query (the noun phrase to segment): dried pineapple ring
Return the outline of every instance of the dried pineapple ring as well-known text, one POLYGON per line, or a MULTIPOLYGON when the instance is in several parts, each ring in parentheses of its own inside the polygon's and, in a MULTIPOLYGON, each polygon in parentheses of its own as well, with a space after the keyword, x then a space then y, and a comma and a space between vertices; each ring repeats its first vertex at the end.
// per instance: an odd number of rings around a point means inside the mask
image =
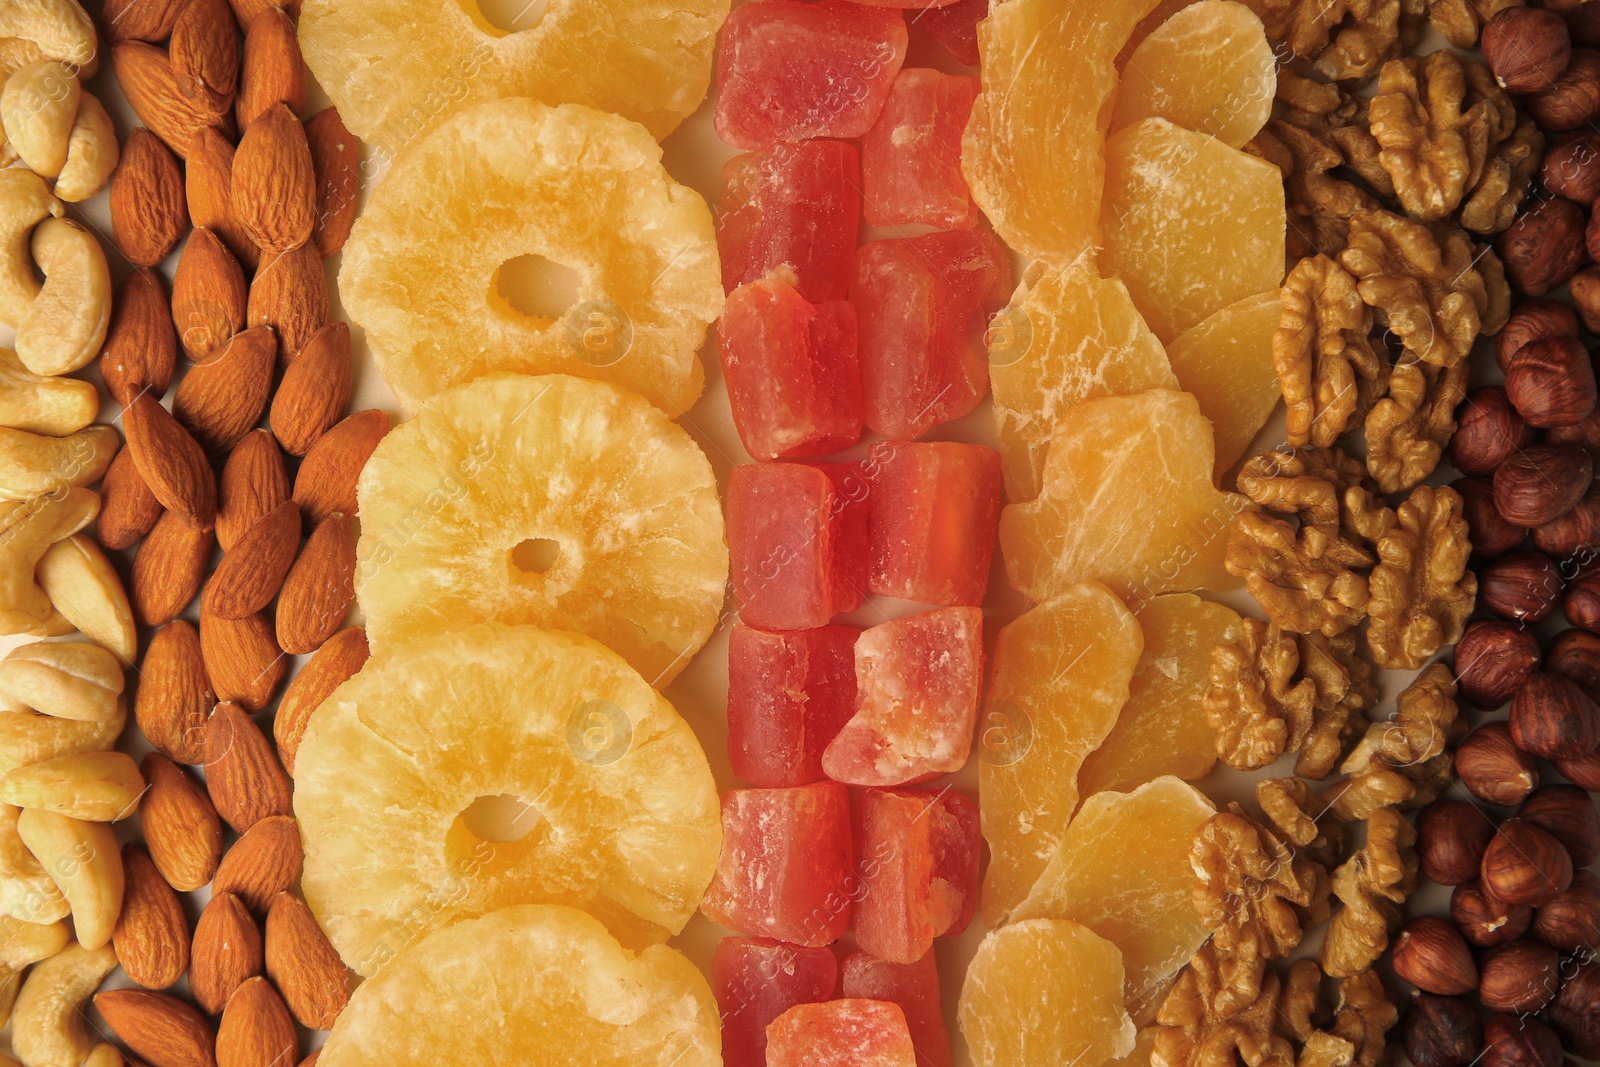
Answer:
POLYGON ((719 801, 706 757, 690 727, 617 656, 584 637, 490 623, 378 653, 316 710, 296 756, 295 810, 307 845, 302 885, 307 900, 345 962, 364 976, 379 970, 397 952, 439 927, 514 904, 555 903, 581 906, 631 946, 658 942, 683 929, 712 879, 721 849, 719 801), (495 837, 526 833, 514 841, 491 841, 476 830, 474 805, 483 797, 513 796, 529 806, 495 837))
POLYGON ((712 634, 724 601, 729 559, 714 474, 703 452, 688 435, 640 397, 613 386, 565 376, 494 375, 440 395, 383 440, 363 470, 357 493, 363 530, 358 549, 356 589, 374 648, 486 620, 583 632, 620 654, 658 688, 669 683, 712 634))
POLYGON ((338 287, 347 313, 364 327, 379 371, 408 409, 452 385, 495 371, 573 374, 627 385, 676 416, 699 397, 705 376, 696 354, 724 301, 711 211, 697 193, 673 181, 661 165, 661 150, 644 129, 627 120, 575 105, 552 108, 526 98, 490 102, 453 117, 398 159, 370 199, 345 247, 338 287), (578 274, 578 301, 563 317, 551 319, 522 314, 495 291, 500 267, 530 253, 542 256, 578 274))
POLYGON ((683 955, 662 945, 634 954, 619 946, 600 925, 580 912, 557 906, 519 906, 443 929, 397 957, 380 976, 360 985, 342 1013, 318 1059, 322 1067, 428 1067, 438 1063, 514 1063, 527 1067, 554 1067, 580 1062, 598 1067, 626 1067, 654 1063, 686 1067, 721 1067, 718 1007, 705 980, 683 955))
POLYGON ((622 0, 552 0, 535 26, 510 33, 488 23, 472 0, 306 0, 299 17, 299 41, 304 58, 354 134, 392 155, 456 112, 488 100, 524 95, 553 103, 580 103, 636 120, 661 139, 701 104, 709 86, 715 38, 730 9, 729 0, 622 0))

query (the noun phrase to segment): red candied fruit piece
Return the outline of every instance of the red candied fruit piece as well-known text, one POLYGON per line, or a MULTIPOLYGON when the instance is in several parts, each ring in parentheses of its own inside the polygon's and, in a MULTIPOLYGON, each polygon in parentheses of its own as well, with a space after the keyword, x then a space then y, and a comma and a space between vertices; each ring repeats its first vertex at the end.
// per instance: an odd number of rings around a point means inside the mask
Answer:
POLYGON ((861 630, 852 627, 831 626, 799 631, 772 632, 734 625, 729 640, 728 746, 732 770, 739 778, 761 787, 798 786, 823 779, 822 752, 853 714, 856 695, 853 645, 861 630))
POLYGON ((803 1004, 790 1009, 769 1025, 766 1067, 916 1067, 915 1049, 903 1011, 896 1005, 881 1001, 858 999, 842 999, 820 1004, 803 1004))
POLYGON ((887 438, 905 441, 972 411, 989 390, 989 375, 985 337, 990 319, 1007 303, 1013 286, 1009 257, 989 231, 957 231, 874 241, 858 249, 855 281, 850 296, 857 309, 866 425, 887 438))
POLYGON ((974 606, 982 604, 988 583, 999 514, 1002 479, 1000 454, 985 446, 946 442, 898 443, 883 451, 871 472, 869 590, 882 595, 942 606, 974 606))
POLYGON ((793 273, 782 268, 767 278, 741 286, 728 299, 718 326, 720 353, 734 421, 745 449, 757 460, 821 455, 858 442, 862 429, 861 391, 855 311, 847 301, 811 304, 781 275, 793 273))
POLYGON ((844 997, 876 1000, 895 1004, 901 1008, 915 1047, 918 1067, 951 1067, 952 1057, 950 1038, 943 1016, 938 972, 934 954, 930 951, 915 963, 901 964, 880 959, 866 952, 857 951, 845 959, 842 970, 844 997))
POLYGON ((864 525, 865 502, 849 500, 839 488, 849 472, 833 469, 844 465, 768 463, 737 466, 731 472, 727 497, 727 530, 734 594, 743 623, 766 630, 800 630, 826 625, 837 613, 855 610, 861 603, 865 561, 864 534, 852 528, 864 525))
POLYGON ((977 902, 981 835, 977 805, 968 797, 954 790, 868 789, 857 797, 854 837, 858 875, 872 890, 856 901, 853 918, 858 946, 882 959, 901 964, 915 963, 930 951, 935 937, 960 934, 971 920, 977 902))
POLYGON ((806 464, 824 472, 832 483, 831 520, 832 546, 831 573, 834 602, 839 612, 855 610, 863 602, 867 585, 870 545, 870 503, 871 489, 864 462, 811 462, 806 464))
POLYGON ((952 4, 927 10, 918 16, 918 21, 942 47, 960 62, 969 66, 978 66, 981 60, 977 29, 979 23, 989 15, 990 0, 958 0, 952 4))
POLYGON ((791 788, 730 790, 722 799, 723 844, 718 869, 702 903, 702 911, 714 921, 748 936, 771 938, 818 949, 839 939, 849 927, 856 881, 852 869, 853 856, 848 791, 833 781, 791 788))
POLYGON ((814 302, 844 299, 848 293, 861 213, 860 166, 856 147, 846 142, 823 140, 777 145, 767 151, 736 156, 724 166, 717 216, 717 233, 725 289, 730 293, 739 286, 762 278, 782 265, 793 268, 801 295, 814 302))
POLYGON ((983 663, 983 618, 979 608, 957 607, 934 610, 887 622, 865 630, 856 643, 857 712, 824 751, 823 765, 830 779, 854 785, 889 786, 912 784, 961 769, 969 754, 980 694, 983 663))
POLYGON ((978 77, 951 75, 927 68, 905 68, 898 74, 879 119, 863 139, 861 153, 866 221, 877 226, 923 224, 947 230, 971 229, 980 218, 961 170, 961 141, 981 83, 978 77))
POLYGON ((838 964, 831 948, 811 948, 769 940, 728 937, 717 943, 712 962, 712 983, 722 1023, 723 1064, 727 1067, 764 1067, 768 1025, 797 1004, 825 1002, 833 997, 838 979, 838 964))
POLYGON ((900 11, 863 6, 843 0, 803 3, 792 0, 758 0, 735 8, 724 25, 719 48, 715 126, 723 141, 742 149, 762 149, 780 142, 818 138, 856 138, 870 129, 905 58, 909 34, 900 11))

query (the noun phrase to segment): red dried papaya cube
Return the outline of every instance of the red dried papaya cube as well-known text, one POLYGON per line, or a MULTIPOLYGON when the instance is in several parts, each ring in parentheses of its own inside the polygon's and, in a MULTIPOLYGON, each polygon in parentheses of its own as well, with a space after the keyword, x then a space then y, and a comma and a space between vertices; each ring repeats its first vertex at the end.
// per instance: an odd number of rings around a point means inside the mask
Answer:
POLYGON ((768 1025, 788 1010, 798 1004, 823 1002, 833 998, 838 980, 838 964, 831 948, 811 948, 771 940, 726 937, 716 945, 712 965, 712 984, 722 1023, 722 1051, 724 1067, 765 1067, 768 1025))
POLYGON ((724 25, 719 48, 715 126, 722 140, 739 148, 760 149, 781 142, 819 138, 856 138, 866 133, 876 119, 906 53, 908 34, 902 13, 838 0, 804 4, 795 0, 759 0, 735 8, 724 25))
POLYGON ((911 440, 932 427, 970 413, 989 391, 986 334, 990 320, 1007 302, 1013 285, 1009 257, 991 232, 974 230, 880 240, 858 249, 855 279, 850 296, 857 309, 866 425, 892 440, 911 440))
POLYGON ((939 977, 934 955, 931 950, 914 963, 902 964, 879 959, 867 952, 858 951, 846 957, 842 969, 842 995, 847 998, 862 998, 892 1003, 901 1008, 915 1047, 918 1067, 950 1067, 952 1060, 950 1037, 943 1017, 939 977))
POLYGON ((849 523, 859 524, 861 505, 842 498, 829 466, 792 463, 767 463, 736 466, 730 476, 726 505, 727 534, 734 595, 744 623, 766 630, 801 630, 826 625, 836 614, 858 608, 863 594, 861 587, 848 584, 863 565, 846 554, 860 549, 860 535, 850 532, 849 523))
POLYGON ((969 66, 978 66, 981 60, 977 34, 978 23, 989 15, 991 0, 955 0, 957 2, 922 12, 917 21, 941 46, 960 62, 969 66))
POLYGON ((724 165, 717 215, 718 240, 725 289, 729 292, 782 266, 793 268, 799 293, 812 303, 845 299, 849 289, 861 211, 860 166, 856 148, 845 141, 821 140, 775 146, 768 151, 737 156, 724 165))
POLYGON ((730 632, 728 669, 729 687, 727 708, 728 746, 732 770, 739 778, 761 787, 798 786, 823 779, 822 752, 854 712, 856 692, 853 645, 861 630, 852 627, 831 626, 799 631, 769 632, 738 624, 730 632))
POLYGON ((829 476, 834 490, 830 526, 833 535, 832 580, 836 609, 840 612, 851 611, 862 605, 868 586, 870 543, 871 485, 864 462, 809 463, 829 476))
POLYGON ((877 594, 942 606, 980 605, 987 589, 1000 509, 1002 467, 999 452, 984 446, 949 442, 899 443, 879 452, 871 472, 869 589, 877 594))
POLYGON ((865 630, 854 646, 858 704, 854 715, 824 751, 823 766, 830 779, 855 785, 888 786, 912 784, 960 769, 966 761, 971 745, 981 688, 983 665, 982 610, 970 606, 937 609, 888 622, 865 630))
POLYGON ((970 920, 978 893, 978 860, 982 846, 977 807, 968 797, 954 790, 870 789, 863 790, 856 800, 854 839, 858 875, 873 888, 858 900, 853 913, 858 946, 882 959, 907 965, 929 953, 935 937, 960 932, 970 920))
POLYGON ((981 83, 978 77, 951 75, 927 68, 904 68, 896 78, 879 119, 863 139, 861 153, 866 220, 874 226, 923 224, 947 230, 971 229, 980 220, 961 169, 961 141, 981 83))
POLYGON ((770 938, 814 948, 826 946, 841 937, 849 927, 854 894, 859 888, 851 867, 853 858, 849 797, 845 787, 833 781, 791 788, 730 790, 722 799, 723 844, 718 869, 702 903, 702 911, 714 921, 748 936, 770 938))
POLYGON ((905 1016, 898 1006, 878 1000, 842 999, 820 1004, 804 1004, 790 1009, 769 1025, 766 1067, 916 1067, 915 1050, 905 1016))

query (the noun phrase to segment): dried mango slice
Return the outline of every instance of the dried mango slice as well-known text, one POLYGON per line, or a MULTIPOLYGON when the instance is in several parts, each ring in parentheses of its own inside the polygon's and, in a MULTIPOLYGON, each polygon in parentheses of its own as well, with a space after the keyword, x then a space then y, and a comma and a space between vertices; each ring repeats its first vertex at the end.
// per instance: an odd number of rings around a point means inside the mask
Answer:
POLYGON ((1031 269, 1007 306, 991 323, 988 335, 990 373, 998 445, 1003 457, 1006 489, 1011 502, 1022 502, 1037 497, 1051 434, 1062 415, 1080 401, 1098 396, 1136 393, 1151 389, 1180 387, 1163 349, 1133 303, 1122 281, 1100 277, 1088 261, 1060 270, 1037 266, 1031 269))
POLYGON ((1273 164, 1230 147, 1215 138, 1181 128, 1164 119, 1152 117, 1111 135, 1106 144, 1105 196, 1100 218, 1103 245, 1098 261, 1103 274, 1121 279, 1157 337, 1166 343, 1220 309, 1246 297, 1277 288, 1285 273, 1286 213, 1282 174, 1273 164))
POLYGON ((1195 395, 1202 412, 1213 423, 1216 455, 1215 473, 1220 477, 1242 458, 1281 400, 1280 385, 1272 358, 1272 335, 1277 330, 1282 302, 1277 289, 1230 304, 1189 329, 1167 345, 1167 353, 1181 388, 1195 395))
POLYGON ((677 416, 697 400, 705 378, 697 354, 724 302, 712 215, 700 195, 672 180, 661 164, 661 149, 640 125, 575 104, 553 108, 529 99, 505 99, 456 114, 397 159, 355 223, 345 251, 338 285, 346 311, 365 328, 379 372, 408 409, 440 391, 490 372, 565 373, 623 384, 677 416), (555 318, 522 313, 500 291, 503 267, 526 256, 540 256, 577 274, 576 302, 555 318))

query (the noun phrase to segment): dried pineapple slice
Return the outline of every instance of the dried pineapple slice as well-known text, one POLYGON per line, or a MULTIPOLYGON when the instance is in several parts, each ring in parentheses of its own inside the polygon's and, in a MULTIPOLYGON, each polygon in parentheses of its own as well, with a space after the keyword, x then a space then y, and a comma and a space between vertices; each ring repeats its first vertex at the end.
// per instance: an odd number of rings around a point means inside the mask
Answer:
POLYGON ((1193 394, 1214 428, 1216 457, 1215 472, 1219 478, 1244 457, 1259 431, 1265 426, 1281 400, 1281 389, 1272 357, 1272 338, 1278 326, 1282 304, 1279 291, 1275 289, 1228 305, 1182 333, 1167 346, 1167 354, 1182 389, 1193 394))
POLYGON ((564 376, 493 375, 438 396, 384 439, 364 469, 357 493, 362 524, 355 586, 374 648, 486 620, 578 631, 612 648, 660 689, 671 681, 712 634, 724 600, 728 558, 714 473, 697 443, 644 400, 615 386, 564 376))
POLYGON ((353 133, 388 155, 395 154, 457 112, 486 101, 515 96, 529 96, 552 104, 580 103, 640 122, 659 140, 697 109, 709 87, 715 38, 730 9, 729 0, 550 0, 536 25, 511 33, 485 20, 476 0, 307 0, 300 8, 299 41, 305 60, 353 133))
POLYGON ((432 930, 513 904, 564 903, 588 910, 630 946, 663 941, 689 921, 716 869, 721 839, 719 802, 709 766, 697 738, 668 702, 614 654, 582 636, 489 623, 380 652, 314 712, 296 756, 295 811, 306 841, 303 892, 335 947, 354 970, 368 976, 432 930), (514 841, 496 841, 479 834, 468 812, 481 798, 510 796, 528 806, 498 838, 526 831, 514 841))
POLYGON ((381 975, 360 985, 339 1017, 317 1061, 324 1067, 431 1067, 437 1063, 516 1064, 520 1067, 564 1067, 577 1063, 599 1067, 629 1067, 656 1063, 678 1067, 721 1067, 718 1007, 704 978, 688 959, 669 947, 655 945, 636 954, 617 944, 600 924, 581 912, 560 906, 526 905, 506 909, 441 930, 397 956, 381 975))
POLYGON ((624 119, 572 104, 553 108, 528 99, 506 99, 458 113, 400 157, 370 198, 344 249, 339 288, 346 312, 365 328, 378 370, 408 409, 444 389, 490 372, 565 373, 624 384, 676 416, 689 408, 702 392, 704 373, 697 354, 724 301, 711 212, 699 194, 673 181, 661 165, 661 150, 644 129, 624 119), (522 313, 498 292, 501 267, 529 255, 544 257, 578 275, 577 302, 557 319, 522 313))

